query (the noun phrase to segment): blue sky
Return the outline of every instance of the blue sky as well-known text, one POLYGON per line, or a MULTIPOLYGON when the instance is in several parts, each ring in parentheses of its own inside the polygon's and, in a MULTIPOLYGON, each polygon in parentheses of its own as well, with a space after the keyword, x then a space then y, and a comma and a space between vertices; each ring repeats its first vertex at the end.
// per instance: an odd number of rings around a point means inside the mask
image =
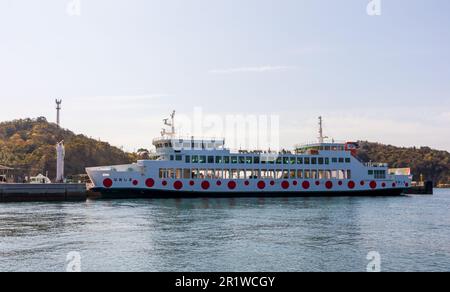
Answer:
POLYGON ((205 114, 280 115, 281 145, 287 147, 316 138, 316 117, 323 114, 327 133, 337 139, 360 139, 407 146, 427 145, 450 151, 450 1, 382 0, 381 16, 367 16, 366 7, 370 0, 159 0, 81 0, 80 16, 70 16, 65 9, 70 0, 0 0, 0 120, 42 116, 54 121, 54 98, 63 98, 63 126, 79 133, 111 142, 128 150, 149 146, 152 138, 159 134, 162 120, 173 108, 186 115, 192 114, 194 107, 201 107, 205 114))

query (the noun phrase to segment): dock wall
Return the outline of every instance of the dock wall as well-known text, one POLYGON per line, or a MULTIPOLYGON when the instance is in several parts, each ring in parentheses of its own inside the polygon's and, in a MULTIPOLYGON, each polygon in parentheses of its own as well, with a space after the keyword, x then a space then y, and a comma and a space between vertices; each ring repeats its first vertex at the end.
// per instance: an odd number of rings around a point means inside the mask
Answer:
POLYGON ((47 201, 84 201, 87 199, 86 184, 0 184, 0 202, 24 202, 47 201))

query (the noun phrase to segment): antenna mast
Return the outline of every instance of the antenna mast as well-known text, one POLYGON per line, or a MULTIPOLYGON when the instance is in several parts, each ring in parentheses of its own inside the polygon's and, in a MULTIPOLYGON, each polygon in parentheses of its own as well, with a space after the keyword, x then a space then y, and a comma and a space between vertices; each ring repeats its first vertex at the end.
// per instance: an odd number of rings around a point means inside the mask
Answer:
POLYGON ((56 121, 59 128, 60 126, 60 115, 62 100, 60 99, 61 100, 56 99, 55 101, 56 103, 57 117, 57 121, 56 121))
POLYGON ((173 137, 176 135, 175 128, 175 117, 176 111, 174 110, 170 116, 171 117, 163 120, 165 126, 167 126, 171 127, 171 131, 169 132, 167 132, 167 130, 163 128, 161 134, 163 137, 166 136, 173 137))
POLYGON ((319 118, 319 135, 318 140, 319 138, 319 143, 324 143, 325 139, 329 138, 328 137, 323 135, 323 120, 321 115, 319 118))

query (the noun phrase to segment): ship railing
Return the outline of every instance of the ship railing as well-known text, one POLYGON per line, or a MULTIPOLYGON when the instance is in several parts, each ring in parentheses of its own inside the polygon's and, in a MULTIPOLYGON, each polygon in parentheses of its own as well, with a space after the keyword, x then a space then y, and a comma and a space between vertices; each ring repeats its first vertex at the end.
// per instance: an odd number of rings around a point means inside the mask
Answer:
POLYGON ((372 162, 368 162, 364 164, 367 167, 375 167, 384 168, 388 167, 388 164, 386 163, 378 163, 372 162))
POLYGON ((173 137, 169 136, 165 136, 163 137, 159 137, 152 140, 153 143, 161 141, 172 141, 189 142, 193 141, 196 142, 225 142, 225 139, 222 137, 201 137, 175 136, 173 137))
POLYGON ((322 146, 322 145, 329 146, 341 146, 346 144, 347 142, 348 141, 340 140, 326 140, 322 143, 317 142, 319 141, 315 141, 297 144, 293 147, 295 147, 295 149, 300 149, 304 148, 322 146))

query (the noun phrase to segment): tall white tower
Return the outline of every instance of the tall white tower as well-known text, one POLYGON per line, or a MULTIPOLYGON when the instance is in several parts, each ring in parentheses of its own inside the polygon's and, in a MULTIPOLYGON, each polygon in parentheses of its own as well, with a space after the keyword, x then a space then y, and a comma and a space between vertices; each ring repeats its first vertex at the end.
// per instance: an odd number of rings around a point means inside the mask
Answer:
POLYGON ((64 141, 60 141, 62 142, 57 143, 56 147, 57 159, 57 163, 56 174, 57 172, 56 179, 56 183, 63 183, 64 181, 64 164, 65 154, 64 141))
POLYGON ((57 116, 57 121, 56 121, 59 128, 60 124, 60 115, 62 100, 55 99, 57 100, 55 100, 56 104, 57 116))

